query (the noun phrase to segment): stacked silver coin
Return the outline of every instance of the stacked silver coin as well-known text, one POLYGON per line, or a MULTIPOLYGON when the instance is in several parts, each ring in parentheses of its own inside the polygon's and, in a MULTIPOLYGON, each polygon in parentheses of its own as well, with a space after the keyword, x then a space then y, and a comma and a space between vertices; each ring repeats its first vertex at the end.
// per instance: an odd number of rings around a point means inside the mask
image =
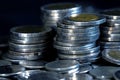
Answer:
POLYGON ((100 34, 99 30, 99 26, 100 24, 105 22, 105 18, 103 18, 103 17, 96 14, 92 14, 86 13, 81 14, 77 13, 79 14, 73 14, 69 15, 63 19, 58 22, 57 27, 58 25, 57 30, 57 35, 54 41, 54 47, 57 49, 59 58, 62 59, 73 59, 81 61, 79 62, 84 62, 84 61, 86 62, 95 61, 98 57, 100 51, 99 49, 100 47, 96 45, 96 40, 98 40, 100 34))
POLYGON ((42 11, 41 19, 43 23, 44 27, 45 26, 51 27, 56 30, 57 24, 56 23, 61 19, 68 14, 71 14, 81 12, 81 6, 74 3, 55 3, 51 4, 45 5, 41 7, 41 13, 42 11))
POLYGON ((47 53, 48 52, 51 50, 48 50, 52 48, 51 44, 53 43, 51 43, 52 39, 52 34, 51 30, 52 32, 51 28, 48 28, 40 26, 34 25, 30 25, 32 26, 23 26, 15 27, 10 30, 11 35, 10 36, 9 47, 9 51, 6 55, 6 57, 7 57, 14 60, 14 59, 17 60, 33 60, 42 59, 47 53))
POLYGON ((119 46, 120 42, 120 9, 110 9, 112 10, 107 10, 102 12, 102 13, 107 19, 106 23, 102 26, 101 27, 101 46, 103 49, 110 48, 120 48, 120 44, 119 46))
POLYGON ((79 71, 79 69, 80 65, 78 61, 74 60, 56 60, 58 61, 53 61, 46 64, 45 67, 47 70, 60 73, 65 75, 69 74, 78 73, 79 71))

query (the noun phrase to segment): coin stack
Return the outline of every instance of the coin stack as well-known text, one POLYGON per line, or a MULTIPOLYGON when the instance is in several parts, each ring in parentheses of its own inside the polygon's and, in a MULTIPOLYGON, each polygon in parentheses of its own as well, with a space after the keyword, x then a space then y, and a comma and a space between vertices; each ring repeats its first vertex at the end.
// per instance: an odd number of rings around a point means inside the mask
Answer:
POLYGON ((12 28, 10 31, 11 32, 9 44, 9 51, 6 55, 6 57, 14 60, 33 60, 42 59, 47 53, 48 52, 49 52, 52 47, 51 45, 52 43, 51 44, 52 38, 51 40, 52 36, 52 34, 51 30, 52 32, 51 28, 48 28, 35 25, 30 25, 32 26, 21 26, 12 28))
POLYGON ((54 47, 57 49, 59 58, 62 59, 72 59, 79 60, 81 62, 86 62, 95 61, 98 57, 98 55, 100 51, 99 49, 100 47, 96 45, 96 41, 99 37, 100 33, 99 30, 99 26, 100 24, 105 22, 105 18, 103 18, 103 17, 96 14, 83 13, 81 14, 72 14, 66 17, 58 22, 57 35, 54 41, 55 41, 54 43, 54 47))
POLYGON ((107 49, 116 48, 116 49, 120 48, 120 9, 112 9, 110 10, 106 10, 102 12, 101 12, 107 19, 106 23, 102 26, 101 27, 101 43, 100 41, 102 49, 104 49, 109 48, 107 49))
POLYGON ((61 19, 68 14, 78 13, 79 12, 80 14, 81 10, 81 6, 74 3, 55 3, 51 4, 45 5, 41 7, 41 14, 42 12, 41 19, 42 21, 44 26, 52 27, 52 28, 56 30, 57 24, 56 23, 61 19))

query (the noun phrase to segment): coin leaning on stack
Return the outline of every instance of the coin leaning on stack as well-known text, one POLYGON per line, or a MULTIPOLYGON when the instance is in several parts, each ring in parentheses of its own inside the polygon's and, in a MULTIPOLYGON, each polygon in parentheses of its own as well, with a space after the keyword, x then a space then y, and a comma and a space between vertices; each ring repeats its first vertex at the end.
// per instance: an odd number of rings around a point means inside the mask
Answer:
POLYGON ((45 26, 51 27, 56 30, 57 24, 56 23, 65 16, 69 14, 78 13, 79 12, 80 14, 81 10, 81 6, 74 3, 68 3, 70 2, 66 3, 56 3, 45 5, 40 8, 42 13, 41 18, 42 21, 44 26, 45 26))
POLYGON ((101 45, 103 49, 109 48, 107 49, 112 48, 120 48, 119 43, 120 45, 120 9, 110 9, 112 10, 107 10, 100 13, 104 14, 102 15, 105 16, 107 19, 106 23, 102 26, 101 27, 101 45))
POLYGON ((51 30, 52 32, 51 28, 48 28, 40 26, 35 25, 32 25, 28 26, 23 26, 13 27, 10 31, 11 35, 10 36, 9 47, 9 51, 6 55, 6 57, 14 60, 35 60, 44 58, 48 50, 48 53, 52 47, 51 44, 52 44, 51 40, 52 42, 52 34, 51 30))
POLYGON ((100 16, 96 14, 83 13, 81 14, 73 14, 69 15, 58 22, 57 27, 57 33, 56 37, 54 41, 54 47, 57 49, 59 58, 62 59, 72 59, 79 60, 81 62, 88 62, 95 61, 97 59, 100 52, 99 47, 100 49, 100 47, 96 45, 96 41, 99 37, 100 33, 99 30, 99 26, 100 24, 105 22, 106 19, 101 16, 100 16))

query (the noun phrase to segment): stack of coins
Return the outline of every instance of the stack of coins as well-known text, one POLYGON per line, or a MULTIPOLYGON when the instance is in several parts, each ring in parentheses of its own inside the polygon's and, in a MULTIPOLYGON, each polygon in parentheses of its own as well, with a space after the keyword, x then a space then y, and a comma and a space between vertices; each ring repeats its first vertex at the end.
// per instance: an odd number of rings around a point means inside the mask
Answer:
POLYGON ((54 4, 49 4, 41 7, 41 13, 42 11, 41 19, 43 23, 44 27, 45 26, 51 27, 56 30, 57 24, 56 23, 61 19, 68 14, 71 14, 81 12, 81 6, 74 3, 52 3, 54 4))
POLYGON ((52 34, 51 30, 52 32, 51 28, 48 28, 35 25, 30 25, 32 26, 21 26, 12 28, 10 31, 11 32, 9 44, 9 51, 6 55, 6 57, 7 57, 14 60, 35 60, 44 58, 47 54, 47 52, 49 52, 52 47, 51 45, 52 43, 51 44, 52 40, 52 34))
POLYGON ((118 48, 116 49, 120 48, 120 44, 119 46, 120 42, 120 9, 112 9, 110 10, 106 10, 101 13, 107 18, 107 19, 106 23, 102 26, 101 27, 101 45, 102 49, 103 49, 110 48, 108 49, 114 48, 118 48))
POLYGON ((83 13, 81 14, 72 14, 66 17, 60 21, 58 22, 57 35, 54 41, 55 41, 54 46, 57 49, 59 58, 62 59, 73 59, 81 61, 79 62, 90 61, 88 62, 92 61, 95 61, 97 58, 100 51, 99 49, 100 47, 96 45, 96 40, 98 39, 100 34, 99 29, 99 25, 104 22, 105 22, 106 19, 101 16, 100 16, 96 14, 83 13))

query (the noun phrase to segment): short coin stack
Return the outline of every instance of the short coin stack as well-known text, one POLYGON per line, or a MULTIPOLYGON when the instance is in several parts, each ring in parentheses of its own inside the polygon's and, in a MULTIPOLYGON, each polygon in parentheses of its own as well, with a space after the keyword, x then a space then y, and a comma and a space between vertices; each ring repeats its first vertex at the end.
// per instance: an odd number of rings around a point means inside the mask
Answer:
POLYGON ((103 15, 107 18, 107 22, 102 26, 101 27, 101 46, 103 49, 110 48, 110 49, 113 48, 118 48, 116 49, 120 48, 120 9, 110 9, 112 10, 107 10, 102 12, 103 15))
POLYGON ((52 27, 52 28, 56 30, 57 24, 56 23, 61 19, 68 14, 71 14, 81 12, 81 6, 74 3, 52 3, 54 4, 49 4, 41 7, 41 14, 42 12, 41 19, 42 21, 44 26, 52 27))
POLYGON ((52 38, 51 28, 48 28, 35 25, 30 25, 32 26, 21 26, 12 28, 10 31, 11 32, 9 46, 9 51, 6 55, 6 57, 7 57, 14 60, 34 60, 41 59, 45 56, 48 51, 49 53, 49 49, 52 48, 51 43, 52 45, 51 41, 52 41, 51 37, 52 38))
POLYGON ((55 41, 54 43, 54 47, 57 49, 59 58, 62 59, 72 59, 79 60, 81 62, 85 62, 83 61, 87 62, 94 61, 96 60, 98 56, 100 51, 99 48, 101 47, 97 46, 96 45, 96 41, 99 37, 100 34, 99 29, 99 25, 104 22, 105 22, 105 18, 102 17, 96 14, 90 14, 85 13, 81 14, 72 14, 66 17, 60 21, 58 22, 57 35, 54 41, 55 41))

